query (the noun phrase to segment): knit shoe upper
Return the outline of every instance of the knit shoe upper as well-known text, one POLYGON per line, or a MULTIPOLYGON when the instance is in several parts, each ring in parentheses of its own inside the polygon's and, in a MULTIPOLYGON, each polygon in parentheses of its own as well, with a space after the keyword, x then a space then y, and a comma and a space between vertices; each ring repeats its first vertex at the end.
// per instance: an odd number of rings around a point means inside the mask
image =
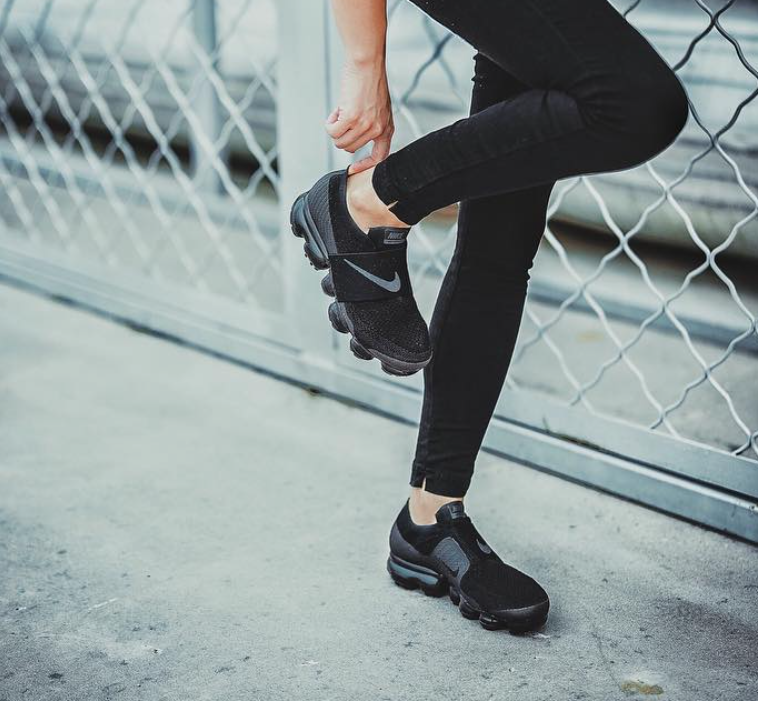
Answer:
POLYGON ((397 561, 426 568, 444 576, 455 591, 468 606, 481 614, 526 628, 543 623, 549 608, 548 594, 534 579, 504 562, 490 547, 466 514, 462 501, 455 501, 442 506, 436 513, 436 523, 431 525, 417 525, 412 521, 407 503, 398 515, 390 537, 390 551, 397 561))
POLYGON ((347 205, 347 169, 324 175, 306 194, 306 204, 309 217, 322 242, 329 261, 329 284, 341 306, 339 311, 354 338, 374 355, 385 360, 397 360, 419 369, 432 357, 428 329, 413 296, 407 265, 407 236, 410 228, 386 227, 372 227, 366 235, 351 217, 347 205))

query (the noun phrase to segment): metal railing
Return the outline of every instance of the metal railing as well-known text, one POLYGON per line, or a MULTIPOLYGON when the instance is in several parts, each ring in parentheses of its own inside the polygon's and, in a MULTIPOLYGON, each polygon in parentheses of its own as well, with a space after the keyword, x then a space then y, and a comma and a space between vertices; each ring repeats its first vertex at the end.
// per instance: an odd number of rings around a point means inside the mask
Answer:
MULTIPOLYGON (((345 155, 332 150, 321 125, 335 98, 341 54, 325 0, 179 0, 157 4, 139 0, 5 0, 0 6, 0 274, 405 418, 417 418, 422 380, 396 381, 354 360, 325 323, 325 305, 287 225, 288 204, 322 172, 346 164, 345 155)), ((727 1, 716 11, 699 0, 659 3, 638 0, 618 8, 650 38, 683 78, 692 98, 692 120, 676 144, 654 161, 631 172, 563 180, 554 190, 518 349, 485 445, 515 458, 752 539, 757 539, 758 464, 757 335, 758 286, 749 271, 758 256, 758 173, 753 110, 758 104, 758 14, 727 1)), ((390 69, 398 132, 395 146, 461 116, 466 110, 473 51, 403 0, 390 0, 390 69)), ((421 306, 429 313, 455 239, 454 211, 438 213, 414 229, 410 267, 421 306)))

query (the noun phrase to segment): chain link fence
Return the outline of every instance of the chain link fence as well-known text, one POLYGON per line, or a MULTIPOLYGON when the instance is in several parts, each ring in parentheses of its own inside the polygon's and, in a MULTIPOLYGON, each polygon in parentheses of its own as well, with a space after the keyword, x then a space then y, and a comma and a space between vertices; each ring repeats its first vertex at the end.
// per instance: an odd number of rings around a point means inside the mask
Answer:
POLYGON ((273 165, 275 158, 273 43, 250 50, 246 37, 259 34, 261 22, 276 22, 273 3, 225 2, 214 12, 213 3, 134 3, 18 0, 3 5, 0 46, 2 92, 0 110, 4 134, 1 178, 7 200, 3 208, 6 235, 141 275, 268 306, 276 303, 280 266, 276 216, 270 213, 279 179, 273 165))
MULTIPOLYGON (((324 0, 173 0, 163 3, 105 0, 0 0, 0 274, 407 418, 416 416, 421 378, 401 384, 354 360, 329 329, 311 275, 285 225, 289 201, 319 174, 346 162, 330 148, 321 125, 335 98, 339 66, 339 47, 324 0)), ((677 143, 649 164, 627 172, 558 182, 550 202, 549 221, 535 267, 520 341, 488 446, 545 468, 546 456, 535 454, 554 438, 755 501, 758 497, 757 311, 758 211, 758 9, 754 3, 640 0, 615 4, 654 44, 683 79, 692 100, 692 118, 677 143)), ((390 0, 390 72, 398 131, 395 146, 466 114, 474 51, 403 0, 390 0)), ((448 208, 415 227, 410 262, 420 304, 429 313, 455 241, 455 208, 448 208)), ((660 497, 622 481, 608 466, 603 477, 579 472, 571 476, 750 537, 755 520, 736 525, 723 515, 697 516, 698 503, 660 497)))

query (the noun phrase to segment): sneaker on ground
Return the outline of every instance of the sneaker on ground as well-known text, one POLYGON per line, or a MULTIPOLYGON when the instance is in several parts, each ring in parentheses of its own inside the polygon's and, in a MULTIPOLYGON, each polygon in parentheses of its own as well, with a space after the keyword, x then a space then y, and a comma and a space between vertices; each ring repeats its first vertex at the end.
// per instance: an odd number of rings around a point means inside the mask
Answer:
POLYGON ((388 571, 397 584, 407 589, 419 588, 429 596, 448 595, 464 617, 479 620, 482 626, 489 630, 506 628, 513 633, 523 633, 543 627, 547 619, 549 607, 548 594, 534 579, 502 561, 481 536, 465 512, 462 501, 455 501, 442 506, 436 513, 436 523, 431 525, 418 525, 412 521, 407 502, 395 521, 390 534, 390 554, 387 564, 388 571))

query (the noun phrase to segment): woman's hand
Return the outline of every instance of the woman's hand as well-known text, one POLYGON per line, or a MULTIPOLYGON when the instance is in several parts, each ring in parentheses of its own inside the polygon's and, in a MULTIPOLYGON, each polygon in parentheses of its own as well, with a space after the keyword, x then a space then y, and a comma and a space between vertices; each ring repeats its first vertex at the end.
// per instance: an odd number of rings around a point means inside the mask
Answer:
POLYGON ((339 104, 327 118, 326 129, 337 148, 353 153, 373 140, 373 147, 370 155, 351 165, 348 172, 354 174, 371 168, 386 158, 389 154, 394 128, 391 104, 384 61, 379 60, 363 63, 347 62, 343 70, 340 93, 339 104))

